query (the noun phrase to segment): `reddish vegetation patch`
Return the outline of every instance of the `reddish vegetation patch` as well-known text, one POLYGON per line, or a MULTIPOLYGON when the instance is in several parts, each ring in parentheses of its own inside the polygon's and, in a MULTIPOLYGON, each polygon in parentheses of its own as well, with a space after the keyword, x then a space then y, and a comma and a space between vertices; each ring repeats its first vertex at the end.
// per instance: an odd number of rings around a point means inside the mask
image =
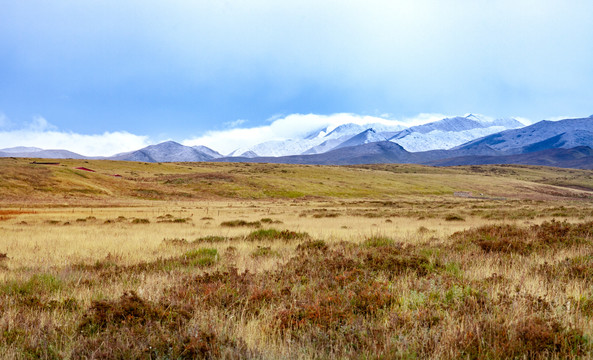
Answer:
POLYGON ((96 172, 93 170, 88 168, 82 167, 76 167, 75 169, 86 171, 91 172, 96 172))
POLYGON ((544 222, 540 225, 533 225, 529 228, 525 228, 514 225, 488 225, 455 233, 450 237, 457 242, 458 246, 463 244, 472 243, 480 247, 483 251, 488 252, 515 253, 526 255, 534 251, 555 248, 559 248, 588 243, 593 239, 593 222, 589 222, 577 224, 573 224, 565 222, 552 221, 544 222))
POLYGON ((153 302, 143 299, 134 292, 126 292, 119 299, 94 301, 79 326, 78 346, 74 350, 74 358, 139 358, 214 359, 226 355, 234 359, 253 357, 243 342, 226 337, 209 330, 196 329, 192 326, 185 327, 192 316, 192 309, 188 307, 153 302))
POLYGON ((34 214, 37 212, 33 211, 29 211, 15 210, 0 210, 0 215, 11 215, 30 214, 34 214))
POLYGON ((8 220, 12 218, 13 217, 9 215, 31 214, 37 213, 33 211, 9 210, 0 210, 0 221, 4 221, 8 220))

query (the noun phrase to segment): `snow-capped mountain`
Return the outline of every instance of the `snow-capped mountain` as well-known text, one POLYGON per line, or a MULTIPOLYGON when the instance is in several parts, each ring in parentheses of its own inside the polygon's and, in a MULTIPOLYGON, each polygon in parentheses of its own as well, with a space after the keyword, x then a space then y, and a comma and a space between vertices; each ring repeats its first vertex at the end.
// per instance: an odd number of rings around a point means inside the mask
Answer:
POLYGON ((192 146, 192 148, 202 153, 210 156, 213 158, 219 158, 223 156, 223 155, 216 151, 205 146, 201 145, 196 145, 198 146, 192 146))
POLYGON ((587 118, 573 119, 568 119, 557 121, 550 121, 544 120, 529 126, 518 129, 504 131, 473 140, 453 149, 471 149, 478 146, 487 146, 497 151, 508 154, 517 154, 554 148, 573 148, 579 146, 584 146, 593 147, 593 115, 587 118))
POLYGON ((208 161, 220 157, 220 154, 211 149, 204 147, 193 147, 185 146, 173 141, 168 141, 156 145, 152 145, 136 151, 120 154, 110 157, 111 160, 140 161, 147 162, 181 162, 208 161), (212 156, 216 154, 219 156, 212 156))
MULTIPOLYGON (((149 146, 139 150, 116 155, 107 159, 153 162, 225 161, 318 164, 350 164, 390 162, 441 165, 508 163, 543 165, 589 169, 593 168, 593 117, 552 121, 543 121, 527 126, 514 119, 494 119, 471 115, 449 118, 426 124, 402 129, 399 125, 392 126, 380 123, 362 125, 350 123, 332 127, 323 127, 294 139, 270 141, 233 152, 237 157, 223 157, 217 152, 205 146, 187 146, 171 141, 149 146)), ((27 147, 0 149, 0 157, 99 159, 99 157, 87 157, 65 150, 45 150, 27 147)))
POLYGON ((35 147, 30 147, 18 146, 16 147, 0 149, 0 152, 7 153, 23 153, 21 154, 28 153, 42 151, 43 151, 43 149, 35 147))
POLYGON ((287 156, 302 153, 311 147, 316 145, 320 142, 318 138, 311 139, 293 139, 269 141, 261 143, 251 147, 245 148, 239 148, 226 156, 241 156, 245 157, 264 156, 287 156))
POLYGON ((408 127, 398 124, 372 123, 363 125, 352 123, 348 123, 337 126, 333 129, 328 127, 314 131, 301 138, 294 138, 283 140, 268 141, 249 147, 237 149, 227 156, 254 157, 258 156, 262 157, 319 154, 336 149, 368 143, 389 140, 400 145, 407 150, 415 152, 439 149, 447 149, 484 136, 505 130, 518 128, 525 125, 514 119, 494 119, 479 115, 470 114, 463 117, 448 118, 422 125, 408 127))
POLYGON ((351 123, 347 123, 338 126, 332 129, 328 127, 317 130, 308 134, 301 138, 294 138, 283 140, 276 140, 264 142, 250 147, 236 149, 226 156, 256 157, 254 156, 288 156, 293 155, 322 153, 336 148, 346 141, 370 129, 383 136, 377 137, 375 141, 382 141, 392 136, 406 127, 400 125, 380 124, 376 123, 363 125, 351 123))
POLYGON ((66 150, 58 149, 54 149, 46 150, 34 147, 14 147, 0 150, 0 157, 12 157, 35 158, 60 159, 84 159, 91 158, 66 150))
POLYGON ((411 127, 400 132, 389 139, 389 140, 398 144, 407 150, 413 152, 426 151, 440 149, 449 149, 475 139, 506 130, 519 128, 524 126, 522 123, 514 119, 491 119, 484 117, 471 114, 464 117, 460 117, 448 118, 427 124, 411 127))
POLYGON ((384 141, 388 139, 383 135, 381 133, 377 133, 372 127, 358 134, 343 142, 333 149, 337 149, 341 148, 361 145, 369 143, 384 141))

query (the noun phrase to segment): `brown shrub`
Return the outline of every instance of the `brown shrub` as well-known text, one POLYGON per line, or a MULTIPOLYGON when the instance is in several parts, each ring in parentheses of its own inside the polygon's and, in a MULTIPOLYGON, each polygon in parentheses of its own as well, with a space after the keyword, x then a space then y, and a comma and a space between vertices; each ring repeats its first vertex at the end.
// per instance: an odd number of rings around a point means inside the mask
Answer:
POLYGON ((459 245, 468 242, 478 245, 484 252, 495 252, 528 254, 533 250, 529 240, 531 236, 529 231, 514 225, 489 225, 454 233, 450 238, 456 240, 459 245))
POLYGON ((72 358, 176 358, 180 359, 211 358, 249 358, 255 356, 241 340, 233 340, 226 336, 217 334, 211 330, 197 329, 186 326, 192 315, 188 309, 177 304, 154 303, 143 299, 133 292, 126 292, 119 299, 95 301, 84 316, 79 326, 78 344, 73 351, 72 358))
POLYGON ((593 237, 593 222, 590 222, 578 224, 571 224, 565 221, 561 222, 553 220, 544 222, 540 225, 534 225, 530 228, 535 234, 537 242, 542 246, 571 246, 590 242, 593 237))
POLYGON ((321 251, 319 252, 324 252, 328 250, 328 245, 322 240, 309 240, 300 244, 296 247, 297 252, 316 252, 321 251))
POLYGON ((81 332, 87 334, 91 334, 105 329, 109 327, 118 327, 125 326, 144 325, 149 322, 173 321, 176 322, 187 320, 190 315, 184 312, 180 313, 167 310, 161 306, 148 302, 140 298, 135 292, 131 291, 123 294, 118 300, 102 300, 94 301, 79 326, 81 332))

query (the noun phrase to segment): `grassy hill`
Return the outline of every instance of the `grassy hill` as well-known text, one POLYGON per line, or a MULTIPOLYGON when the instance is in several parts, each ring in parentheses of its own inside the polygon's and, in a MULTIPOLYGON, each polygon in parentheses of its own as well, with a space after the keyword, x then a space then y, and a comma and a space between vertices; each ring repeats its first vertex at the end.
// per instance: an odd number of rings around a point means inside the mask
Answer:
POLYGON ((58 165, 39 164, 30 159, 0 159, 0 201, 25 203, 30 202, 67 202, 151 200, 218 199, 283 199, 312 197, 331 198, 395 198, 403 196, 430 195, 436 196, 451 195, 457 191, 466 191, 493 197, 539 198, 545 196, 577 197, 586 198, 593 194, 593 171, 526 166, 476 166, 437 168, 415 165, 366 165, 352 167, 235 163, 146 163, 97 160, 60 160, 58 165), (81 166, 94 172, 79 169, 81 166))

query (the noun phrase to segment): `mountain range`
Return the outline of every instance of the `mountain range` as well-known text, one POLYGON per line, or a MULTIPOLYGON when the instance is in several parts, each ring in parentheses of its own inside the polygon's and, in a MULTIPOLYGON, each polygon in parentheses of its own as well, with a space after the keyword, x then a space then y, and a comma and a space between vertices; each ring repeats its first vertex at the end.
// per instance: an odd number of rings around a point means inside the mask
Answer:
MULTIPOLYGON (((323 128, 295 139, 269 141, 247 148, 238 149, 225 156, 205 146, 185 146, 175 142, 169 141, 134 151, 100 158, 104 159, 149 162, 221 161, 234 162, 260 162, 339 165, 371 163, 413 163, 440 166, 480 164, 526 164, 593 169, 593 115, 587 118, 543 121, 527 126, 514 119, 491 119, 471 114, 463 117, 446 118, 435 122, 406 128, 401 125, 367 124, 345 124, 332 128, 323 128)), ((0 149, 0 157, 61 158, 85 159, 90 158, 65 150, 46 150, 28 147, 17 147, 8 149, 0 149)))

